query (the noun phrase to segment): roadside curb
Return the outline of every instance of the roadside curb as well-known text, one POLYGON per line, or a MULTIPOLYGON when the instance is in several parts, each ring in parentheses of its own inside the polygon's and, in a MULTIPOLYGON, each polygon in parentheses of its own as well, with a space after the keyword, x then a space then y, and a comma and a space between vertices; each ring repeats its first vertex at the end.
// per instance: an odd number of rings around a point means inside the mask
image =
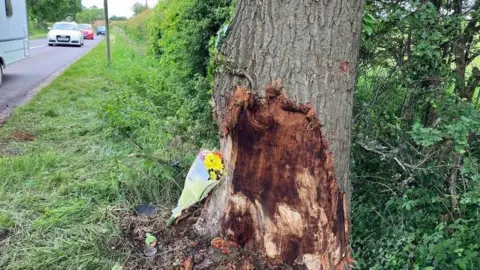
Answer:
POLYGON ((42 81, 33 89, 25 93, 25 96, 19 100, 18 104, 14 106, 6 108, 4 111, 0 111, 0 127, 2 127, 10 118, 13 112, 17 107, 25 105, 29 101, 39 92, 44 88, 49 85, 54 80, 64 73, 66 69, 67 69, 73 64, 90 52, 97 47, 100 43, 104 42, 104 39, 94 46, 83 53, 71 61, 65 64, 65 65, 42 81))

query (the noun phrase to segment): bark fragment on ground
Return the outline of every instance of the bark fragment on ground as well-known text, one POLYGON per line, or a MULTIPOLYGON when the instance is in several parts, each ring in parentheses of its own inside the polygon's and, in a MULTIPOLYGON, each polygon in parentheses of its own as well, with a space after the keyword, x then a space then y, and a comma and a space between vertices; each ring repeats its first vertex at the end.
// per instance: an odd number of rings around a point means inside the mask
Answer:
POLYGON ((253 256, 257 256, 268 265, 302 265, 310 269, 342 269, 352 262, 348 248, 349 226, 344 194, 340 190, 334 174, 333 157, 322 134, 320 121, 310 105, 297 105, 284 94, 281 82, 276 81, 265 88, 265 94, 263 98, 251 93, 245 88, 239 87, 227 97, 227 108, 222 117, 222 150, 227 170, 227 175, 218 191, 214 193, 195 228, 199 233, 211 236, 217 232, 244 247, 253 256))

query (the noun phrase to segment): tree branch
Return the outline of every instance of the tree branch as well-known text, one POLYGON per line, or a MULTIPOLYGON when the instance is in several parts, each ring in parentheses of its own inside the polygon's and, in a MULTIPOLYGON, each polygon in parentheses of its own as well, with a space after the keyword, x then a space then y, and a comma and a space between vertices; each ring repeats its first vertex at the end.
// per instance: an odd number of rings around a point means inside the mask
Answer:
POLYGON ((461 161, 461 157, 460 153, 457 153, 455 157, 455 161, 453 165, 452 172, 450 176, 449 183, 449 189, 451 198, 452 206, 452 211, 455 212, 458 205, 457 190, 456 192, 457 184, 457 178, 460 165, 461 161))
POLYGON ((477 88, 480 83, 480 70, 476 67, 474 67, 472 71, 472 75, 470 77, 468 82, 466 86, 467 90, 466 93, 470 94, 469 95, 468 97, 470 102, 472 98, 476 88, 477 88))
POLYGON ((425 168, 420 167, 424 164, 434 155, 435 151, 425 156, 425 158, 423 159, 415 165, 409 164, 401 160, 390 151, 386 152, 370 147, 360 142, 358 142, 359 145, 366 150, 380 155, 384 158, 390 158, 394 160, 402 169, 404 171, 408 173, 410 172, 409 169, 414 170, 425 170, 425 168))

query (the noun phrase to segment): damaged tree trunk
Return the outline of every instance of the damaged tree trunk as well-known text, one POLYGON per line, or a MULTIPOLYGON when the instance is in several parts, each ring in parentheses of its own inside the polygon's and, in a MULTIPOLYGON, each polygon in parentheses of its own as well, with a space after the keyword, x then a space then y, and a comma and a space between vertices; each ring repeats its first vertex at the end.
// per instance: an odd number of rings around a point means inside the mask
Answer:
POLYGON ((226 176, 210 198, 196 226, 198 232, 209 237, 224 236, 243 246, 266 265, 303 265, 310 269, 342 269, 350 263, 349 240, 349 203, 350 193, 349 170, 350 128, 364 0, 300 0, 266 1, 240 0, 226 40, 220 51, 233 63, 234 67, 216 75, 215 98, 217 120, 222 131, 221 145, 226 169, 226 176), (265 86, 265 92, 255 86, 265 86))

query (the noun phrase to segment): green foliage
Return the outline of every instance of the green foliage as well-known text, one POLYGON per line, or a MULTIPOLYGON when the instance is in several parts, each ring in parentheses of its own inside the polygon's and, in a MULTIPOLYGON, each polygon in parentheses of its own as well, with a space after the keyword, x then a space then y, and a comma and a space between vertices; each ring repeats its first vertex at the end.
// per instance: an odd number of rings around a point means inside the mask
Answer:
POLYGON ((76 13, 81 11, 82 7, 81 0, 27 0, 27 4, 30 16, 41 21, 48 21, 53 22, 57 21, 64 20, 69 16, 74 17, 76 13))
POLYGON ((412 136, 415 141, 419 144, 426 147, 431 146, 436 143, 440 141, 442 138, 441 133, 439 130, 428 127, 423 127, 421 124, 417 123, 413 126, 412 131, 412 136))
POLYGON ((27 6, 28 10, 29 22, 28 26, 29 32, 31 38, 41 38, 46 37, 48 27, 51 23, 46 22, 54 22, 64 20, 68 17, 73 18, 78 11, 79 13, 82 9, 81 0, 27 0, 27 6))
POLYGON ((101 44, 88 55, 67 69, 64 74, 47 86, 28 104, 16 110, 12 119, 0 129, 0 269, 101 269, 110 270, 115 263, 122 260, 123 248, 111 250, 121 242, 121 232, 116 225, 118 221, 112 214, 118 209, 123 208, 125 202, 123 193, 128 191, 121 188, 118 180, 123 174, 118 165, 129 160, 127 155, 135 150, 132 146, 113 138, 101 118, 97 117, 101 110, 101 103, 106 99, 105 88, 108 84, 109 79, 104 58, 105 45, 101 44), (36 140, 27 142, 11 140, 11 134, 18 131, 34 134, 36 140))
POLYGON ((93 6, 93 7, 85 9, 84 9, 80 12, 76 14, 76 19, 75 19, 77 23, 88 23, 90 24, 97 20, 103 20, 104 16, 104 9, 93 6))
POLYGON ((443 1, 367 1, 362 38, 361 58, 354 111, 355 115, 352 160, 353 187, 352 210, 353 249, 358 262, 358 269, 476 269, 480 263, 479 255, 480 249, 480 218, 478 214, 480 194, 479 140, 477 136, 480 126, 480 114, 475 99, 467 99, 464 89, 476 89, 472 69, 473 59, 465 59, 467 66, 459 66, 456 51, 462 38, 472 35, 471 48, 478 48, 478 34, 468 31, 468 20, 478 12, 478 6, 466 1, 460 1, 465 9, 456 12, 443 1))
POLYGON ((141 42, 148 38, 150 49, 145 57, 141 51, 138 57, 134 57, 129 65, 131 72, 127 85, 123 86, 117 93, 117 97, 106 104, 106 118, 116 130, 125 136, 137 136, 141 129, 149 129, 152 124, 157 125, 170 135, 163 143, 176 136, 180 136, 184 141, 199 147, 204 144, 213 145, 216 140, 216 128, 213 122, 211 105, 209 105, 211 83, 207 78, 207 65, 209 61, 209 43, 211 36, 215 35, 227 17, 230 7, 223 1, 214 0, 206 1, 189 0, 191 1, 164 1, 158 4, 153 14, 144 12, 131 19, 122 27, 129 36, 141 42), (139 32, 135 29, 148 24, 148 34, 146 38, 144 29, 139 32), (138 61, 141 56, 143 61, 138 61))
POLYGON ((150 42, 153 53, 159 57, 161 63, 165 65, 173 65, 179 71, 184 71, 183 77, 190 77, 197 73, 203 75, 206 73, 206 68, 209 57, 209 42, 211 37, 215 35, 228 17, 231 9, 224 1, 216 0, 200 1, 196 0, 182 1, 170 1, 162 1, 157 7, 154 18, 151 23, 150 28, 150 42))
POLYGON ((29 23, 29 36, 30 40, 35 39, 41 38, 45 38, 47 36, 48 30, 46 27, 38 26, 32 23, 29 23))
POLYGON ((5 211, 3 209, 1 213, 0 211, 0 232, 1 234, 2 230, 9 229, 13 228, 15 226, 15 222, 13 219, 12 215, 7 212, 3 212, 5 211))
POLYGON ((145 244, 148 246, 157 241, 157 238, 153 235, 149 233, 147 233, 146 236, 145 240, 145 244))
MULTIPOLYGON (((0 245, 0 269, 111 269, 119 262, 125 261, 125 256, 132 252, 131 247, 123 245, 124 240, 118 227, 118 216, 139 203, 152 203, 170 209, 177 200, 188 169, 201 146, 212 148, 216 135, 201 125, 198 116, 190 114, 203 99, 193 99, 185 108, 169 111, 161 104, 173 102, 184 103, 182 97, 168 91, 160 92, 162 75, 157 58, 144 55, 145 44, 132 39, 122 31, 114 27, 112 31, 112 64, 107 70, 104 58, 105 43, 102 43, 89 54, 71 67, 60 77, 38 94, 31 103, 17 110, 14 117, 0 130, 0 154, 7 149, 17 155, 0 157, 0 203, 0 239, 9 238, 0 245), (33 132, 35 140, 31 142, 3 141, 17 130, 33 132)), ((194 89, 203 89, 209 85, 205 78, 194 78, 194 89)))
POLYGON ((137 15, 143 12, 147 9, 148 9, 148 7, 144 5, 142 5, 142 4, 138 2, 136 3, 132 6, 132 10, 134 13, 134 15, 137 15))
POLYGON ((126 21, 128 18, 124 16, 119 16, 113 15, 115 16, 111 16, 110 19, 112 21, 126 21))
POLYGON ((148 25, 154 11, 150 9, 145 9, 142 13, 138 14, 132 18, 127 21, 119 21, 115 22, 115 25, 120 27, 127 33, 129 37, 138 41, 144 41, 148 39, 148 25))
POLYGON ((170 198, 177 199, 187 170, 195 157, 200 147, 212 148, 218 145, 217 129, 212 118, 212 108, 210 104, 212 79, 207 73, 210 55, 210 41, 230 15, 232 8, 223 1, 213 0, 206 1, 191 0, 187 1, 161 1, 154 10, 147 10, 125 22, 116 23, 124 32, 117 35, 114 42, 130 44, 130 50, 119 50, 115 53, 123 56, 121 65, 124 69, 119 69, 114 78, 121 83, 115 86, 109 99, 104 104, 103 117, 118 137, 128 139, 142 154, 143 160, 125 167, 125 177, 121 179, 125 184, 127 200, 135 201, 140 197, 143 201, 171 203, 170 198), (158 178, 166 179, 161 186, 152 185, 152 180, 158 178), (148 174, 150 178, 130 182, 130 178, 138 179, 141 174, 148 174), (145 43, 150 47, 145 51, 145 43))
POLYGON ((372 14, 367 11, 366 11, 364 15, 363 20, 362 35, 366 36, 370 36, 373 34, 374 28, 378 27, 376 26, 377 23, 375 18, 372 14))

